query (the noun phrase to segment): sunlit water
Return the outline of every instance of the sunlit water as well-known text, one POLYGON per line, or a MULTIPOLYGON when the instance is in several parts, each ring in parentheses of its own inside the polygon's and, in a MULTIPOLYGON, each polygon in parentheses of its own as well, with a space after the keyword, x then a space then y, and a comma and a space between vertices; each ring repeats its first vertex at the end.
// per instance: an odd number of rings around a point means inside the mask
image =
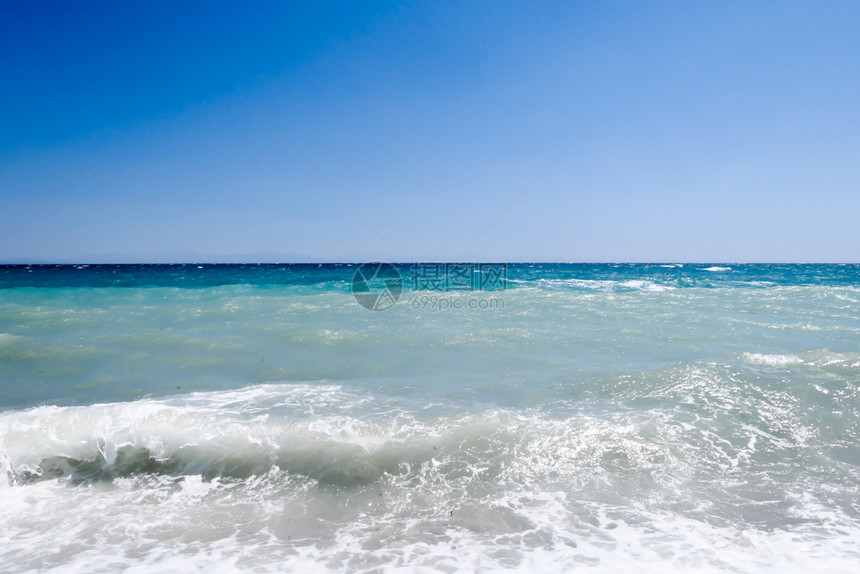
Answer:
POLYGON ((236 266, 0 267, 0 572, 130 572, 422 572, 567 571, 577 566, 602 571, 856 572, 860 555, 860 266, 620 265, 518 265, 507 265, 505 283, 490 290, 416 291, 409 266, 398 266, 405 280, 399 302, 385 311, 367 311, 350 293, 355 266, 236 266))

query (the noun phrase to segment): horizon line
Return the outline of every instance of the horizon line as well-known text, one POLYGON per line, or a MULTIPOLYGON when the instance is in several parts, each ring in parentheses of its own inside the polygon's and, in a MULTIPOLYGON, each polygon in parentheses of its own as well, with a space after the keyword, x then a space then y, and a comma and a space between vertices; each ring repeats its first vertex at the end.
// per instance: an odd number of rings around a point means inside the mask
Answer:
POLYGON ((650 261, 618 260, 614 261, 604 260, 563 261, 557 260, 489 260, 419 259, 392 261, 387 261, 380 259, 369 259, 352 261, 316 261, 312 260, 300 261, 172 261, 133 261, 101 262, 0 260, 0 266, 13 267, 75 266, 80 267, 107 266, 160 265, 187 265, 210 266, 255 265, 358 265, 381 262, 396 265, 400 265, 420 263, 425 264, 499 264, 522 265, 528 264, 577 265, 860 265, 860 261, 740 261, 696 260, 689 261, 673 260, 654 260, 650 261))

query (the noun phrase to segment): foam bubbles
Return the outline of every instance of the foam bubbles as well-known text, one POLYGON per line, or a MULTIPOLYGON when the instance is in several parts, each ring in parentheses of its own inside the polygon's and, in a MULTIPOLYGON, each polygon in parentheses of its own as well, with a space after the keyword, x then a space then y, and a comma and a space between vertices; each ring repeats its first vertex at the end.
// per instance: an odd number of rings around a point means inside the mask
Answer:
POLYGON ((307 571, 500 571, 568 570, 579 567, 662 572, 739 570, 800 572, 824 564, 837 571, 856 561, 860 519, 851 505, 858 477, 849 465, 831 461, 795 400, 780 390, 753 386, 721 365, 654 371, 652 378, 615 386, 613 404, 563 400, 543 409, 496 408, 443 414, 424 413, 330 383, 257 385, 241 389, 82 407, 43 407, 0 414, 0 470, 15 476, 0 489, 0 569, 109 572, 118 570, 307 571))
POLYGON ((742 357, 744 361, 752 365, 772 367, 783 367, 801 364, 804 362, 800 357, 788 354, 772 354, 750 353, 743 353, 742 357))

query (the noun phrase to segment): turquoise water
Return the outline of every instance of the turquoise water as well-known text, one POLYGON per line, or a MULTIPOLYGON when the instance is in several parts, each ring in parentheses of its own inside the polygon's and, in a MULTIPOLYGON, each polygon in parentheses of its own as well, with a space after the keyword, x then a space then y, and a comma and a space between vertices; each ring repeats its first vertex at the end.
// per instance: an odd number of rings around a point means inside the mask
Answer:
POLYGON ((414 266, 398 265, 403 289, 396 304, 383 311, 367 311, 351 294, 356 265, 0 266, 0 571, 174 571, 564 571, 580 566, 602 571, 853 571, 860 558, 860 273, 858 265, 613 264, 507 264, 503 280, 484 289, 416 290, 414 266))

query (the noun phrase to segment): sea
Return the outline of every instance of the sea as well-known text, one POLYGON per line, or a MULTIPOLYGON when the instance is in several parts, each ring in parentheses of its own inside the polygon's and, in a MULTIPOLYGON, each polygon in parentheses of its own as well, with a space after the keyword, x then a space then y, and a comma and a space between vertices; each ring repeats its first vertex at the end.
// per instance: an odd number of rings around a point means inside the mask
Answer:
POLYGON ((12 573, 293 572, 431 573, 504 572, 860 572, 860 265, 760 264, 357 263, 269 265, 0 265, 0 571, 12 573))

